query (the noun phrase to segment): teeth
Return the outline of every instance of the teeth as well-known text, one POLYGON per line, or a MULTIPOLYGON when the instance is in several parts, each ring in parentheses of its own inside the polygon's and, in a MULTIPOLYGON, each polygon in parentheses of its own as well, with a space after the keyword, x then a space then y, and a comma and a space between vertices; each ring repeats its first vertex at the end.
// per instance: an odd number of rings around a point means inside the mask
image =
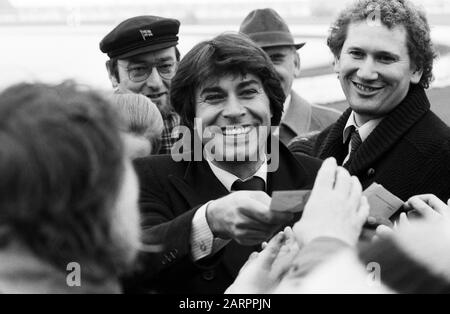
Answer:
POLYGON ((227 136, 233 136, 237 135, 246 134, 251 131, 251 127, 247 126, 245 127, 235 127, 227 128, 224 130, 224 134, 227 136))
POLYGON ((366 86, 356 83, 354 83, 358 89, 359 89, 366 92, 372 92, 378 90, 377 88, 373 88, 366 86))

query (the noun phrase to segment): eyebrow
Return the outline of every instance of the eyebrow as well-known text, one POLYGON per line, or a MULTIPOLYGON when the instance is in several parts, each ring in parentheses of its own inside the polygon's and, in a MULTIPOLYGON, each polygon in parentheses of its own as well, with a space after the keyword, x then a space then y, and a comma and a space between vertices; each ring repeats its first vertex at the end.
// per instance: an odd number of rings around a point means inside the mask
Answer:
MULTIPOLYGON (((378 55, 387 55, 393 57, 397 59, 400 59, 400 55, 397 54, 392 52, 381 50, 383 51, 377 51, 373 54, 378 55)), ((352 50, 356 50, 365 52, 366 50, 362 48, 358 47, 349 47, 347 50, 347 51, 352 50)))
POLYGON ((244 88, 250 85, 254 85, 253 84, 260 86, 260 83, 257 81, 253 79, 251 80, 241 82, 238 84, 238 88, 244 88))
POLYGON ((207 87, 202 90, 200 94, 201 95, 208 93, 218 93, 223 92, 223 89, 217 86, 212 86, 214 87, 207 87))
MULTIPOLYGON (((149 64, 149 62, 147 60, 139 58, 140 57, 129 58, 128 61, 130 63, 142 63, 149 64)), ((164 57, 160 57, 155 59, 156 63, 168 61, 172 61, 175 59, 171 56, 168 56, 164 57)))

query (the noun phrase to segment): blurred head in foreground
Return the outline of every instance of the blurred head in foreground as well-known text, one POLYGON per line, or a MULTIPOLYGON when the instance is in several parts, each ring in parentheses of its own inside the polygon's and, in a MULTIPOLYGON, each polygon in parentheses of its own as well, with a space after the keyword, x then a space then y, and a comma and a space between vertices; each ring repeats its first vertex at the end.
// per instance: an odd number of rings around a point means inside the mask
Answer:
MULTIPOLYGON (((139 245, 139 229, 137 201, 137 181, 130 160, 126 157, 118 126, 118 119, 108 102, 92 91, 80 88, 72 83, 65 83, 57 86, 41 84, 20 84, 9 88, 0 94, 0 190, 0 257, 0 268, 4 270, 21 266, 7 264, 7 255, 20 256, 14 260, 25 260, 22 271, 36 271, 51 268, 50 274, 56 278, 62 271, 62 280, 52 283, 66 292, 71 292, 66 279, 69 264, 74 262, 80 265, 84 289, 88 283, 100 283, 114 279, 129 266, 134 259, 139 245)), ((30 290, 34 286, 38 290, 28 292, 60 292, 57 287, 49 287, 50 278, 42 284, 28 282, 22 288, 30 290)), ((24 279, 32 281, 32 275, 24 279)), ((23 291, 11 289, 15 292, 23 291)))

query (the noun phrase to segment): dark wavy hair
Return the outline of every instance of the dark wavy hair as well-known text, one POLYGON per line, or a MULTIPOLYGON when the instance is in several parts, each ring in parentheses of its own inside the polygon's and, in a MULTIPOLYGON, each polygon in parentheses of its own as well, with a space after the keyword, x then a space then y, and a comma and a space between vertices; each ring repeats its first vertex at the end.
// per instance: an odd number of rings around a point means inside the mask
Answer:
POLYGON ((113 241, 112 219, 114 206, 124 172, 123 162, 124 154, 118 128, 118 120, 108 103, 100 95, 69 82, 56 86, 41 84, 21 84, 10 87, 0 94, 0 231, 0 242, 6 245, 15 239, 30 249, 35 255, 66 272, 67 263, 76 261, 92 263, 109 274, 117 274, 123 270, 123 262, 118 248, 113 241))
POLYGON ((265 92, 269 98, 272 114, 271 124, 274 126, 279 124, 281 118, 285 96, 281 86, 279 78, 267 54, 245 35, 236 33, 224 33, 211 40, 203 41, 192 48, 181 61, 176 74, 172 81, 170 92, 171 103, 177 113, 180 115, 182 124, 192 129, 194 124, 196 101, 196 91, 207 81, 216 79, 228 75, 239 75, 252 74, 258 77, 261 81, 265 92))
POLYGON ((365 20, 371 18, 376 10, 380 10, 381 23, 390 29, 403 24, 407 33, 407 46, 409 57, 417 69, 424 71, 419 84, 422 88, 428 88, 433 78, 432 70, 433 68, 433 61, 437 56, 436 52, 430 37, 430 28, 425 13, 407 0, 360 0, 355 3, 341 12, 337 19, 332 26, 327 41, 328 45, 335 57, 339 57, 346 38, 349 24, 365 20))

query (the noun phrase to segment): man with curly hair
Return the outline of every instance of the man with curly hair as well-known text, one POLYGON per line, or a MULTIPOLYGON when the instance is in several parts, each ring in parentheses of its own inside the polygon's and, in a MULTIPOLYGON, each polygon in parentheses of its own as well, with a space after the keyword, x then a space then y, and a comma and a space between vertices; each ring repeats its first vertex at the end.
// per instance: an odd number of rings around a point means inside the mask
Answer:
MULTIPOLYGON (((448 181, 450 158, 450 128, 432 112, 425 90, 429 86, 432 79, 433 60, 436 55, 430 36, 430 29, 424 13, 405 0, 364 0, 355 3, 340 14, 331 29, 327 42, 335 57, 335 69, 350 107, 342 115, 337 122, 318 135, 312 150, 312 155, 323 159, 332 156, 352 174, 359 178, 364 188, 376 181, 403 200, 417 194, 434 193, 440 198, 447 200, 450 196, 450 188, 448 181)), ((300 151, 304 143, 297 142, 290 146, 293 151, 300 151)))

